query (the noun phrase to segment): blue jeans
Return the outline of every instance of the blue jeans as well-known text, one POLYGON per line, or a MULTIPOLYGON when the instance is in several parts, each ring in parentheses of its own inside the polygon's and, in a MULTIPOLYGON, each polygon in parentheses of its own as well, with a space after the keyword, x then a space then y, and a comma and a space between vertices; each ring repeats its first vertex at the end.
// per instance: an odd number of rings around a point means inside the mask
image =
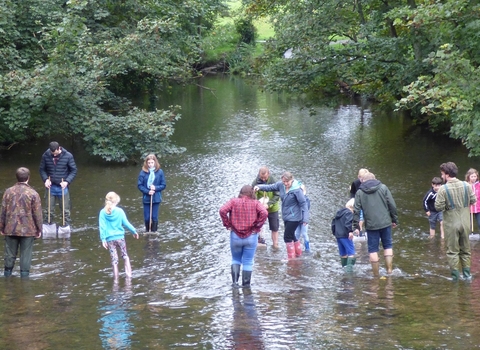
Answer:
POLYGON ((231 231, 230 240, 230 245, 232 257, 232 265, 236 264, 241 265, 243 264, 243 271, 253 271, 254 256, 255 254, 258 242, 258 234, 253 234, 245 238, 241 238, 233 231, 231 231))
POLYGON ((296 239, 299 240, 302 236, 304 240, 304 242, 309 242, 308 229, 308 223, 307 225, 303 225, 303 223, 300 223, 296 229, 295 234, 296 239))
POLYGON ((350 256, 355 255, 355 249, 353 241, 346 237, 344 238, 337 238, 337 242, 340 256, 350 256))
POLYGON ((378 230, 367 230, 367 235, 368 253, 375 253, 379 251, 379 244, 381 240, 383 249, 391 249, 393 246, 392 236, 391 229, 391 225, 386 227, 378 230))
MULTIPOLYGON (((152 221, 158 222, 158 216, 160 207, 160 203, 152 203, 152 221)), ((150 221, 150 203, 144 203, 144 220, 146 221, 150 221)))

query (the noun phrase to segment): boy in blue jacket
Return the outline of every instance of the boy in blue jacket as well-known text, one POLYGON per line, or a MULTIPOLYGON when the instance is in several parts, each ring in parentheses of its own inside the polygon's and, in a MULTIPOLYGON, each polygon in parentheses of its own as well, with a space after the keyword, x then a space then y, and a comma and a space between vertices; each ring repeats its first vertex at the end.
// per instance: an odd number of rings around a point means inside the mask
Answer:
POLYGON ((342 266, 348 272, 353 272, 353 266, 356 260, 355 255, 355 248, 353 242, 353 236, 352 227, 354 204, 354 198, 351 198, 342 209, 338 210, 331 224, 332 232, 335 237, 336 237, 342 266))

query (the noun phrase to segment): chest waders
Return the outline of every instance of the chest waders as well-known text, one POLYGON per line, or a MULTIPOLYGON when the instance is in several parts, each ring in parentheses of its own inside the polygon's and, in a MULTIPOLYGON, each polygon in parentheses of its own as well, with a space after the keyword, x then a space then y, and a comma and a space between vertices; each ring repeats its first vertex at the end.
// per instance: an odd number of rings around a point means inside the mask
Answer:
POLYGON ((471 279, 470 267, 471 263, 471 254, 469 238, 470 225, 469 214, 469 198, 466 184, 463 182, 465 196, 463 206, 456 207, 454 203, 452 195, 449 190, 447 184, 444 185, 449 205, 449 208, 444 211, 444 227, 447 250, 447 258, 451 271, 453 281, 457 281, 459 278, 459 262, 461 266, 463 275, 465 279, 471 279))

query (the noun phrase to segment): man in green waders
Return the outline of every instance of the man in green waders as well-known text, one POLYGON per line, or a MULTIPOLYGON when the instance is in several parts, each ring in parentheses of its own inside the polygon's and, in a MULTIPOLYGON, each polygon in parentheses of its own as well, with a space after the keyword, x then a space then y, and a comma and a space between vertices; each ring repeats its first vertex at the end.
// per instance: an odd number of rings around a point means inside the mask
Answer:
POLYGON ((472 279, 470 270, 471 262, 471 253, 469 237, 470 230, 470 213, 469 206, 477 201, 471 186, 467 183, 457 179, 458 169, 454 162, 448 162, 440 165, 441 175, 445 183, 439 190, 435 202, 435 207, 438 212, 443 211, 445 237, 447 252, 447 259, 451 270, 452 280, 457 282, 460 277, 459 270, 459 264, 462 269, 463 277, 468 280, 472 279))

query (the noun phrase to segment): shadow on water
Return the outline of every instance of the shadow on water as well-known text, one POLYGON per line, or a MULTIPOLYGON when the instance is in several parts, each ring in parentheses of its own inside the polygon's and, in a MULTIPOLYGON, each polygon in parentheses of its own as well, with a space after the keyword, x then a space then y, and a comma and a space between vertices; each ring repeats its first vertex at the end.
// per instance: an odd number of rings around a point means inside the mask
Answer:
MULTIPOLYGON (((367 348, 400 349, 434 348, 451 349, 479 348, 480 336, 475 330, 480 320, 480 242, 472 243, 472 282, 451 283, 443 243, 439 238, 428 239, 428 223, 420 203, 441 163, 454 160, 463 174, 471 166, 478 166, 478 159, 468 158, 465 150, 456 143, 421 131, 402 115, 390 114, 365 104, 347 103, 329 107, 310 105, 306 108, 301 100, 263 93, 235 78, 214 77, 202 82, 216 93, 191 86, 159 99, 159 108, 173 104, 182 105, 182 118, 177 124, 174 142, 188 150, 184 154, 162 157, 161 162, 167 181, 157 235, 142 235, 138 241, 127 235, 126 239, 133 270, 131 282, 122 273, 118 285, 113 282, 109 254, 100 244, 98 236, 98 215, 107 192, 113 190, 121 196, 120 204, 135 227, 143 233, 142 202, 136 183, 141 166, 109 164, 91 160, 74 144, 69 145, 77 160, 79 173, 71 188, 73 219, 71 240, 37 240, 34 249, 31 278, 22 280, 18 276, 18 265, 14 271, 14 277, 0 280, 0 348, 11 349, 138 349, 142 348, 261 349, 363 349, 367 348), (237 195, 242 185, 251 183, 261 165, 268 165, 276 179, 287 169, 306 184, 312 204, 309 232, 312 252, 292 261, 287 261, 284 243, 279 250, 272 250, 270 236, 266 235, 268 247, 257 251, 251 290, 231 290, 229 234, 222 226, 217 210, 224 202, 237 195), (354 274, 345 274, 340 265, 336 241, 330 232, 331 217, 348 200, 349 185, 361 167, 367 167, 390 188, 399 208, 400 226, 394 230, 394 274, 386 277, 381 254, 381 278, 373 278, 365 242, 356 242, 357 261, 354 274)), ((32 170, 31 185, 43 195, 43 186, 37 172, 41 154, 47 146, 46 142, 14 148, 0 158, 0 190, 13 185, 15 168, 25 165, 32 170)))

